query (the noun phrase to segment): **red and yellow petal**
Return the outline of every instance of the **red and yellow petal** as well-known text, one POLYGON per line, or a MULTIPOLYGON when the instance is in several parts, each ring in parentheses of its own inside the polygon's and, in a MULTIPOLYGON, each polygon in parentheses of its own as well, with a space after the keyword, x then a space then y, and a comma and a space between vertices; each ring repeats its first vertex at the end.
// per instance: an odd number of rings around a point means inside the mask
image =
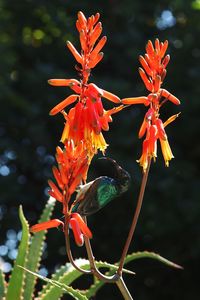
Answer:
POLYGON ((161 148, 163 156, 165 161, 165 164, 168 168, 169 164, 169 162, 173 157, 174 159, 174 157, 169 144, 168 139, 164 140, 160 139, 161 148))

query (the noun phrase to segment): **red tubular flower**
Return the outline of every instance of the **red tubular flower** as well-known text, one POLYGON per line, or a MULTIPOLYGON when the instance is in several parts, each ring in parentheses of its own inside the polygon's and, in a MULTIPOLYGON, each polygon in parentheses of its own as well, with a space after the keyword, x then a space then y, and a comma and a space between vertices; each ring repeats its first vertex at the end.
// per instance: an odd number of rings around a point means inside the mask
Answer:
POLYGON ((159 117, 160 113, 160 109, 167 100, 178 106, 181 102, 173 95, 166 90, 161 88, 164 79, 166 75, 166 67, 170 59, 170 55, 165 55, 168 45, 168 40, 163 43, 156 39, 155 42, 155 46, 153 46, 152 42, 148 41, 146 48, 146 54, 138 58, 143 68, 139 68, 139 73, 148 91, 150 92, 148 96, 126 98, 122 99, 122 104, 143 104, 150 107, 147 112, 139 131, 139 139, 146 135, 143 144, 142 155, 138 161, 143 168, 144 172, 145 172, 148 165, 149 158, 156 158, 157 154, 157 140, 159 139, 163 156, 165 161, 166 166, 168 166, 170 160, 174 157, 171 150, 164 127, 165 127, 177 118, 178 114, 171 117, 163 124, 162 120, 159 117))
POLYGON ((78 246, 82 246, 84 241, 83 237, 85 236, 88 238, 92 238, 92 234, 90 230, 87 226, 84 221, 80 215, 81 214, 76 213, 72 213, 70 216, 70 218, 69 223, 72 229, 76 243, 78 246))
MULTIPOLYGON (((86 181, 89 164, 88 155, 83 142, 80 142, 78 146, 75 146, 73 141, 66 142, 63 150, 59 147, 57 147, 56 152, 56 159, 59 167, 54 166, 52 169, 56 182, 56 184, 51 180, 48 181, 50 187, 49 194, 57 200, 62 203, 63 207, 63 213, 65 217, 66 222, 71 226, 77 245, 81 246, 83 243, 83 236, 90 238, 92 238, 92 234, 82 218, 78 213, 71 213, 71 206, 70 202, 71 196, 75 191, 78 185, 86 181)), ((65 224, 61 221, 57 219, 52 220, 34 225, 29 230, 34 233, 51 228, 57 227, 61 225, 64 229, 65 224)))
POLYGON ((108 122, 112 122, 112 117, 108 120, 107 116, 117 111, 110 110, 108 112, 103 109, 102 101, 102 97, 116 104, 120 103, 120 99, 115 95, 98 87, 93 83, 88 83, 89 78, 91 71, 103 58, 103 53, 101 51, 105 44, 107 39, 106 36, 100 37, 102 30, 102 26, 101 22, 98 22, 100 15, 98 14, 90 16, 87 20, 82 12, 79 12, 76 26, 79 33, 81 48, 81 53, 76 49, 71 42, 67 41, 67 47, 71 52, 78 64, 76 67, 81 77, 80 81, 73 79, 51 79, 47 82, 54 86, 69 86, 76 94, 71 95, 58 104, 50 111, 50 115, 54 115, 60 112, 62 112, 66 121, 61 140, 64 144, 68 140, 73 140, 76 146, 80 141, 84 142, 88 151, 90 158, 96 153, 99 148, 103 153, 107 147, 107 145, 101 131, 109 129, 108 122), (68 113, 64 113, 64 109, 71 104, 76 102, 75 107, 71 108, 68 113))
POLYGON ((30 232, 34 233, 42 231, 48 229, 58 227, 61 225, 64 229, 64 223, 61 221, 57 219, 54 219, 46 222, 44 222, 34 225, 30 228, 30 232))

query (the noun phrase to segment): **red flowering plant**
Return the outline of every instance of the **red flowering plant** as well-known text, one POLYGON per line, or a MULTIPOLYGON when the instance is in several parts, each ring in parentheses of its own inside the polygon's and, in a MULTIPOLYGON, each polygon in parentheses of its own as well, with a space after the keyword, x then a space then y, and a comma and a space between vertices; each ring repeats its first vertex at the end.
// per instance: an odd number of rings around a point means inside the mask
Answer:
MULTIPOLYGON (((76 26, 79 34, 81 49, 80 53, 68 40, 67 45, 77 62, 76 66, 80 79, 49 79, 49 84, 56 86, 65 86, 70 88, 74 93, 59 103, 50 112, 50 116, 60 113, 64 116, 65 124, 61 139, 62 147, 56 147, 56 158, 57 164, 52 170, 55 181, 49 180, 49 195, 62 204, 63 220, 58 219, 46 220, 30 227, 30 232, 35 233, 48 229, 61 226, 66 240, 66 248, 69 261, 78 272, 95 275, 97 285, 92 286, 84 295, 78 291, 70 292, 76 299, 88 299, 94 295, 99 288, 99 282, 104 282, 116 283, 125 299, 133 299, 122 278, 123 272, 134 273, 123 269, 125 262, 144 256, 155 258, 177 268, 181 267, 166 260, 158 255, 147 252, 127 256, 128 250, 134 234, 142 204, 151 161, 157 157, 157 143, 159 139, 166 166, 173 157, 166 133, 165 127, 176 119, 178 114, 171 116, 167 121, 163 122, 160 117, 160 111, 164 104, 169 101, 176 105, 180 104, 179 100, 173 95, 161 87, 166 75, 166 68, 169 61, 169 55, 165 55, 168 45, 167 40, 163 43, 156 39, 154 47, 151 41, 148 41, 146 48, 147 53, 139 58, 142 68, 139 68, 139 73, 149 93, 147 96, 125 98, 121 100, 115 95, 89 82, 91 71, 103 58, 102 49, 106 42, 106 36, 100 37, 102 32, 102 26, 99 20, 99 13, 91 16, 87 19, 82 12, 79 12, 76 26), (128 189, 130 181, 130 175, 124 170, 112 159, 107 159, 116 173, 114 177, 102 176, 88 183, 87 174, 92 159, 99 150, 105 152, 107 145, 102 132, 109 129, 109 124, 112 120, 112 115, 120 111, 129 104, 143 104, 148 108, 139 131, 139 139, 144 137, 142 155, 138 161, 144 170, 136 208, 134 212, 133 219, 122 253, 120 260, 117 265, 113 265, 95 261, 90 241, 92 233, 87 225, 87 216, 96 212, 116 197, 120 195, 128 189), (83 269, 72 256, 69 237, 71 228, 77 245, 86 247, 88 263, 83 269), (103 109, 102 97, 118 105, 108 110, 103 109), (109 274, 103 274, 98 267, 106 267, 110 268, 109 274), (68 105, 74 105, 67 111, 68 105)), ((59 287, 69 292, 67 285, 60 285, 64 278, 60 277, 61 282, 51 281, 57 288, 59 287)))
POLYGON ((151 158, 156 159, 157 155, 157 140, 160 141, 162 152, 166 166, 168 166, 170 160, 174 157, 171 150, 165 130, 165 127, 172 122, 178 117, 178 114, 171 116, 167 121, 163 122, 160 118, 160 108, 168 101, 169 101, 176 105, 180 105, 180 101, 173 95, 161 87, 166 75, 166 68, 170 60, 170 56, 165 54, 168 46, 168 42, 167 40, 163 43, 156 39, 154 47, 151 41, 148 41, 146 48, 146 53, 144 57, 140 55, 139 60, 143 68, 139 67, 139 73, 147 89, 151 93, 146 97, 135 97, 122 99, 122 103, 127 104, 144 104, 148 109, 146 113, 142 124, 139 131, 139 138, 145 137, 143 144, 142 155, 138 161, 143 168, 144 172, 146 171, 149 162, 151 158))
POLYGON ((82 181, 85 182, 86 180, 89 163, 88 162, 87 152, 83 147, 83 143, 80 143, 76 148, 72 140, 71 140, 66 142, 63 150, 59 147, 57 147, 56 159, 58 164, 58 169, 55 165, 52 169, 54 176, 56 180, 56 184, 51 180, 48 181, 50 187, 49 194, 58 201, 62 203, 63 207, 63 214, 65 217, 65 223, 62 221, 57 219, 49 220, 49 221, 37 224, 31 227, 31 232, 39 232, 39 231, 55 227, 62 226, 63 231, 67 233, 69 225, 71 226, 77 246, 82 246, 84 241, 83 236, 90 238, 92 237, 92 234, 82 218, 79 213, 72 213, 70 207, 72 207, 70 204, 71 197, 74 192, 76 188, 82 181))
POLYGON ((65 86, 69 87, 76 93, 69 96, 50 110, 50 115, 55 115, 60 112, 63 114, 66 123, 62 134, 61 141, 64 145, 64 149, 57 147, 56 159, 59 167, 53 167, 53 174, 56 180, 57 185, 51 180, 48 181, 50 188, 49 194, 63 204, 63 213, 65 217, 65 223, 57 219, 35 225, 31 227, 31 232, 36 232, 61 225, 68 239, 68 226, 72 228, 77 245, 82 246, 84 241, 83 236, 91 238, 92 234, 80 214, 72 211, 74 204, 71 197, 81 183, 86 183, 88 167, 94 154, 96 154, 99 148, 103 153, 107 146, 101 130, 109 130, 109 124, 112 120, 111 115, 121 110, 123 105, 113 108, 108 111, 104 110, 101 98, 103 97, 115 103, 120 103, 120 99, 115 95, 105 90, 98 87, 93 83, 88 83, 89 77, 92 69, 100 62, 103 57, 101 50, 105 44, 107 39, 106 36, 100 37, 102 30, 101 22, 98 22, 100 14, 93 15, 87 19, 82 12, 79 12, 76 24, 79 34, 81 49, 81 53, 78 52, 71 42, 67 41, 67 46, 73 55, 77 62, 76 68, 81 78, 79 81, 75 79, 51 79, 47 82, 54 86, 65 86), (68 113, 64 110, 68 105, 75 103, 75 106, 70 109, 68 113))
POLYGON ((99 148, 104 153, 107 145, 102 133, 102 130, 106 131, 109 130, 109 124, 112 120, 111 115, 121 110, 124 106, 119 106, 108 111, 104 110, 101 98, 105 98, 114 103, 120 103, 120 99, 115 95, 103 89, 98 87, 93 83, 89 83, 89 79, 92 69, 103 59, 103 52, 100 52, 107 41, 106 35, 100 38, 102 31, 102 26, 101 22, 98 22, 100 16, 99 13, 93 15, 87 19, 82 12, 79 12, 76 26, 79 33, 81 50, 80 54, 70 41, 67 42, 67 47, 71 52, 78 64, 76 67, 80 76, 81 80, 71 79, 51 79, 47 82, 54 86, 66 86, 72 89, 76 93, 69 96, 51 110, 49 115, 54 115, 60 112, 62 113, 66 121, 61 140, 64 144, 66 140, 72 139, 76 147, 82 140, 87 148, 89 157, 92 158, 99 148), (66 113, 64 110, 67 106, 76 102, 75 106, 66 113))

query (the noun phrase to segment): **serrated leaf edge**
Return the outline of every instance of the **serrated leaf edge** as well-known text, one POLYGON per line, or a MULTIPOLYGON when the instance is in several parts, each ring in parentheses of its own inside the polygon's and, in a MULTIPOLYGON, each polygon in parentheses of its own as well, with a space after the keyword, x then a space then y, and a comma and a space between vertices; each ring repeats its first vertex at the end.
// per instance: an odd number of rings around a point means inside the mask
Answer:
MULTIPOLYGON (((22 227, 22 236, 20 244, 18 250, 18 254, 14 264, 13 269, 11 274, 10 279, 8 283, 7 292, 5 298, 6 300, 10 300, 10 293, 12 293, 12 286, 13 288, 13 289, 16 293, 16 287, 14 283, 13 283, 16 276, 17 279, 17 275, 16 275, 18 272, 17 268, 18 260, 20 259, 21 251, 23 244, 23 242, 27 243, 26 247, 27 247, 26 251, 24 255, 24 265, 26 265, 27 257, 29 250, 30 237, 29 230, 29 226, 28 222, 25 217, 23 213, 22 205, 20 205, 19 208, 19 216, 22 227), (27 233, 27 238, 26 235, 26 231, 27 233)), ((24 300, 23 297, 24 288, 26 272, 25 274, 25 270, 23 273, 22 271, 22 278, 21 287, 19 293, 19 298, 14 298, 17 300, 24 300)))
MULTIPOLYGON (((40 248, 37 254, 37 261, 33 271, 37 272, 39 268, 42 256, 44 243, 46 236, 47 231, 43 231, 35 234, 32 236, 29 249, 29 254, 27 255, 27 259, 26 268, 30 269, 29 264, 29 260, 32 253, 32 247, 36 247, 33 245, 37 242, 37 246, 38 244, 37 237, 41 234, 41 238, 39 248, 40 248)), ((40 217, 39 222, 46 221, 51 217, 56 201, 53 197, 50 197, 47 202, 44 208, 40 217), (46 218, 45 214, 47 214, 46 218)), ((25 300, 29 300, 33 299, 34 295, 34 291, 36 280, 35 276, 31 281, 28 276, 30 274, 27 274, 27 277, 25 281, 26 287, 26 288, 23 293, 24 299, 25 300), (29 291, 27 287, 30 285, 30 293, 28 293, 29 291)))

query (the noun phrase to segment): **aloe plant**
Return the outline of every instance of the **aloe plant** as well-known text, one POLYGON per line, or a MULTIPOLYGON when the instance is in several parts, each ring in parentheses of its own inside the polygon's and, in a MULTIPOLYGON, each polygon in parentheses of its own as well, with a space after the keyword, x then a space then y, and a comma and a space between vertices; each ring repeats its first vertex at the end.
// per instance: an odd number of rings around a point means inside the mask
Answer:
MULTIPOLYGON (((23 213, 22 207, 20 205, 19 212, 19 216, 22 226, 22 236, 18 251, 17 260, 16 258, 8 284, 5 280, 3 272, 0 269, 0 299, 7 300, 31 300, 35 299, 42 300, 59 300, 66 293, 73 297, 75 299, 85 300, 95 295, 104 284, 104 282, 99 280, 95 280, 94 284, 91 285, 89 289, 82 291, 74 289, 70 285, 83 274, 72 267, 71 263, 67 263, 59 268, 49 279, 37 273, 40 265, 44 242, 46 235, 46 231, 35 233, 31 238, 29 231, 29 225, 23 213), (45 282, 40 293, 34 293, 35 288, 36 278, 38 278, 45 282)), ((151 258, 159 261, 169 266, 177 268, 181 268, 181 267, 155 253, 146 251, 142 252, 133 253, 127 256, 125 260, 125 264, 138 259, 145 258, 151 258)), ((55 201, 51 196, 45 207, 39 222, 43 222, 49 220, 54 207, 55 201)), ((106 262, 96 261, 96 267, 107 269, 107 274, 110 275, 114 274, 118 267, 118 263, 114 264, 110 264, 106 262)), ((80 266, 82 269, 89 270, 90 268, 90 264, 88 260, 79 258, 80 259, 76 259, 76 265, 80 266)), ((133 272, 123 268, 123 273, 134 274, 133 272)))

